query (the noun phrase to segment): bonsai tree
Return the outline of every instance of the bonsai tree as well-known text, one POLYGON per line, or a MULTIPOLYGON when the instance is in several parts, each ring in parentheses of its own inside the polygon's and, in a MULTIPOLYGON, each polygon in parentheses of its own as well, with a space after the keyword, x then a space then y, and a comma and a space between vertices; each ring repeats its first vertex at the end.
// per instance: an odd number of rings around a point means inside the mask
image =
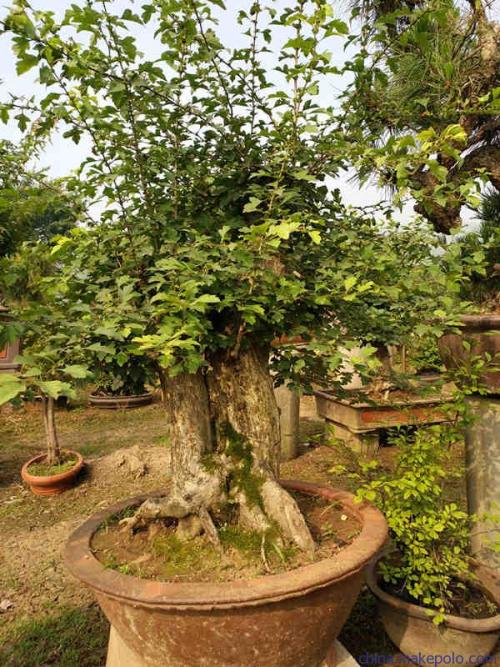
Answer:
POLYGON ((462 3, 452 0, 391 0, 382 3, 371 0, 352 0, 353 14, 362 25, 357 43, 359 47, 350 65, 354 82, 346 93, 345 106, 346 114, 342 120, 361 178, 370 179, 375 175, 381 183, 394 189, 399 199, 408 194, 412 196, 417 211, 426 217, 438 232, 447 234, 461 226, 461 208, 466 205, 476 207, 478 203, 478 185, 484 181, 499 190, 500 186, 499 101, 500 27, 487 0, 462 3))
POLYGON ((133 340, 135 334, 142 332, 142 326, 136 322, 134 327, 133 312, 127 312, 123 321, 121 317, 120 303, 115 301, 113 313, 107 300, 110 296, 110 290, 103 289, 96 295, 92 304, 93 324, 89 336, 90 343, 86 348, 88 355, 88 362, 93 370, 96 388, 94 393, 112 396, 130 396, 143 394, 146 390, 145 385, 149 382, 154 382, 157 375, 149 358, 145 355, 138 354, 137 346, 133 340), (98 321, 98 313, 105 301, 103 318, 98 321))
POLYGON ((62 281, 91 320, 111 319, 118 303, 122 306, 120 321, 111 325, 121 335, 132 338, 137 354, 147 355, 164 373, 166 420, 171 449, 172 483, 167 496, 146 501, 129 521, 130 526, 164 518, 175 518, 180 525, 197 515, 209 539, 218 544, 217 519, 229 507, 241 526, 263 532, 277 524, 283 538, 312 554, 315 544, 294 499, 279 484, 279 419, 269 368, 271 341, 282 336, 301 336, 308 342, 302 356, 278 357, 281 375, 304 383, 313 369, 327 377, 342 364, 339 346, 375 336, 383 342, 403 337, 417 323, 436 329, 435 318, 449 319, 459 267, 446 272, 443 262, 427 260, 425 269, 417 262, 402 272, 395 248, 391 251, 375 217, 344 207, 337 191, 327 188, 327 178, 336 175, 344 160, 344 133, 336 131, 338 111, 334 102, 320 107, 318 95, 323 78, 338 73, 328 54, 349 31, 327 2, 298 0, 280 12, 257 1, 239 15, 244 45, 228 51, 217 36, 216 12, 224 11, 221 0, 146 3, 140 10, 113 14, 108 3, 73 4, 59 23, 51 12, 34 11, 25 0, 16 4, 2 25, 15 40, 19 72, 36 67, 48 95, 27 104, 21 99, 4 106, 5 116, 20 105, 32 136, 42 139, 60 124, 67 126, 65 135, 77 142, 84 133, 92 142, 93 149, 72 186, 106 203, 100 224, 58 241, 54 251, 66 256, 59 268, 62 281), (156 61, 146 58, 139 50, 131 26, 154 27, 161 53, 156 61), (268 74, 263 65, 272 49, 278 57, 268 74), (94 315, 93 309, 103 289, 107 294, 94 315), (89 32, 90 39, 78 42, 79 32, 89 32))
POLYGON ((115 361, 115 356, 108 362, 102 362, 95 373, 96 385, 96 393, 100 394, 118 396, 130 396, 143 394, 145 391, 145 385, 152 376, 148 372, 144 357, 129 357, 126 351, 121 351, 111 353, 119 355, 119 361, 115 361))
MULTIPOLYGON (((419 428, 411 434, 399 433, 392 438, 398 450, 394 469, 382 471, 377 461, 360 464, 357 471, 350 475, 361 483, 357 493, 358 499, 371 501, 386 515, 392 540, 392 549, 380 560, 378 568, 385 590, 406 601, 425 607, 431 611, 433 622, 438 625, 444 621, 444 614, 465 615, 476 612, 473 601, 469 611, 468 604, 475 599, 471 592, 476 588, 477 580, 474 569, 478 563, 470 555, 470 533, 477 530, 477 516, 470 516, 451 499, 445 487, 446 483, 461 476, 461 472, 454 469, 452 445, 462 436, 464 422, 460 419, 457 423, 419 428)), ((483 602, 491 615, 495 614, 497 607, 486 597, 483 602)), ((483 518, 493 527, 499 517, 491 514, 483 518)), ((451 408, 462 412, 465 406, 460 402, 451 408)), ((490 548, 498 551, 498 544, 492 541, 490 548)), ((338 473, 341 466, 333 470, 338 473)))
POLYGON ((76 199, 72 199, 61 183, 56 181, 49 182, 42 173, 27 169, 29 147, 16 147, 5 141, 0 141, 0 257, 14 252, 23 242, 40 240, 46 242, 55 236, 66 233, 77 224, 78 206, 76 199))
POLYGON ((375 503, 385 513, 393 542, 393 553, 380 562, 379 569, 385 583, 399 596, 435 610, 435 621, 439 623, 445 613, 458 613, 453 604, 461 581, 473 579, 469 557, 469 534, 471 523, 469 515, 445 497, 442 484, 454 474, 449 471, 451 456, 450 445, 458 432, 443 425, 417 429, 413 435, 400 434, 392 440, 399 450, 394 471, 382 472, 373 466, 368 470, 371 481, 364 479, 357 496, 375 503))
POLYGON ((476 269, 464 291, 464 297, 485 312, 498 312, 500 305, 500 193, 491 189, 483 194, 478 212, 479 228, 475 231, 469 232, 460 239, 464 260, 468 259, 476 262, 476 269), (477 263, 477 259, 482 256, 482 261, 477 263))
POLYGON ((45 464, 50 467, 59 466, 63 461, 56 427, 55 412, 55 402, 59 397, 75 398, 74 380, 88 378, 88 373, 84 366, 74 365, 62 367, 55 366, 49 367, 46 363, 47 359, 45 351, 42 355, 24 355, 18 359, 22 364, 22 369, 18 374, 0 373, 0 406, 17 398, 29 399, 37 398, 41 401, 46 439, 46 451, 45 464), (68 378, 63 381, 59 378, 68 378))

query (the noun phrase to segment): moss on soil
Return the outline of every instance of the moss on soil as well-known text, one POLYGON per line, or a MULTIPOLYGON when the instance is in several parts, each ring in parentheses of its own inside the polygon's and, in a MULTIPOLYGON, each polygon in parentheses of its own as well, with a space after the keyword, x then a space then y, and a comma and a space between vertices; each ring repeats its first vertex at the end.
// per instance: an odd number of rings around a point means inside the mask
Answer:
POLYGON ((273 525, 264 533, 244 529, 235 521, 236 516, 216 522, 222 549, 217 549, 203 534, 186 541, 177 535, 175 522, 159 522, 131 533, 120 528, 117 521, 123 517, 123 513, 109 517, 95 534, 92 541, 93 552, 105 567, 143 578, 164 581, 180 578, 190 582, 226 582, 289 571, 306 564, 334 556, 354 539, 361 528, 356 516, 340 504, 300 494, 294 494, 310 528, 317 546, 316 552, 312 559, 283 538, 278 525, 273 525))
POLYGON ((187 575, 194 571, 203 572, 215 569, 220 565, 220 555, 215 547, 202 538, 198 537, 189 541, 181 541, 173 532, 172 534, 154 538, 152 542, 152 552, 163 561, 163 573, 166 578, 172 578, 187 575))

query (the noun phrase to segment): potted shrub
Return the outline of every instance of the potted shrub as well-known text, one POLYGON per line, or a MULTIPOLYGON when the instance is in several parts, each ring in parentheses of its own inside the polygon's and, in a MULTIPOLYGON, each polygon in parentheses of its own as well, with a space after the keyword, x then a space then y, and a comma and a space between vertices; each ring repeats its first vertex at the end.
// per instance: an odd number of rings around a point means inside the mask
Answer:
POLYGON ((14 359, 20 370, 16 373, 0 373, 0 405, 16 399, 40 400, 46 437, 46 452, 33 458, 24 465, 21 472, 23 478, 37 495, 51 495, 60 493, 73 485, 83 463, 81 455, 71 450, 62 450, 59 443, 56 426, 56 400, 75 398, 75 383, 88 381, 92 376, 83 362, 85 342, 85 326, 81 307, 72 296, 69 284, 59 273, 61 259, 56 249, 41 243, 21 246, 16 254, 2 260, 0 266, 0 281, 3 294, 9 306, 10 321, 0 325, 0 341, 10 336, 13 330, 19 332, 23 340, 23 354, 14 359))
POLYGON ((367 572, 367 583, 378 601, 381 618, 388 635, 406 656, 418 656, 459 655, 462 664, 471 664, 479 655, 485 661, 495 646, 500 635, 499 597, 494 573, 472 561, 470 557, 469 533, 472 519, 454 503, 446 499, 443 490, 443 481, 450 477, 451 452, 450 445, 457 436, 456 428, 447 426, 433 426, 419 429, 412 436, 400 435, 394 439, 399 449, 394 471, 380 473, 376 467, 366 465, 364 471, 370 470, 371 480, 365 482, 358 492, 358 498, 371 500, 383 511, 387 519, 393 547, 372 563, 367 572))
POLYGON ((147 359, 130 356, 126 351, 115 345, 107 343, 106 345, 96 345, 92 344, 88 347, 95 352, 104 351, 105 357, 94 367, 95 371, 96 389, 90 394, 89 399, 90 404, 98 408, 115 409, 124 409, 138 407, 150 404, 153 398, 152 394, 146 390, 145 386, 147 382, 152 380, 152 373, 148 373, 147 359))
POLYGON ((74 398, 75 394, 72 382, 76 379, 84 379, 88 377, 88 372, 83 366, 75 365, 56 369, 49 372, 42 370, 43 359, 26 355, 18 359, 22 365, 21 371, 16 375, 4 373, 0 375, 0 405, 21 397, 27 399, 37 398, 41 403, 46 439, 46 452, 33 457, 22 466, 21 476, 36 495, 47 496, 59 494, 73 486, 84 464, 83 458, 78 452, 61 449, 56 428, 56 400, 61 397, 74 398), (67 378, 67 380, 53 379, 54 375, 58 378, 67 378))
MULTIPOLYGON (((280 483, 279 418, 269 370, 272 340, 308 338, 301 354, 276 358, 279 374, 307 387, 314 373, 337 378, 343 355, 338 350, 358 340, 396 341, 440 306, 448 316, 454 307, 441 266, 432 253, 402 270, 400 249, 389 243, 389 226, 381 232, 375 218, 348 208, 324 185, 339 169, 346 137, 331 130, 332 110, 318 107, 319 77, 333 72, 321 43, 348 30, 325 3, 296 2, 281 15, 256 3, 239 17, 250 38, 248 48, 227 52, 216 36, 212 6, 224 3, 199 0, 192 3, 146 4, 140 14, 128 9, 116 16, 109 8, 73 4, 59 25, 53 15, 17 5, 4 25, 26 48, 17 48, 20 71, 37 65, 48 90, 36 113, 35 138, 47 136, 63 113, 68 136, 77 141, 87 131, 94 148, 80 171, 84 191, 108 198, 99 222, 58 243, 60 277, 76 302, 71 313, 84 312, 92 330, 108 321, 132 347, 130 354, 144 356, 161 369, 171 463, 169 487, 159 494, 130 499, 93 517, 71 536, 65 552, 69 570, 93 590, 113 627, 108 664, 207 666, 307 667, 336 664, 331 647, 359 592, 365 565, 386 540, 383 515, 368 504, 355 509, 350 495, 299 482, 280 483), (333 553, 322 551, 325 518, 332 510, 357 527, 333 553), (161 62, 147 60, 138 50, 131 26, 153 23, 162 53, 161 62), (260 59, 274 38, 280 40, 285 33, 291 41, 277 53, 277 75, 286 90, 276 90, 260 59), (255 569, 237 568, 246 549, 258 554, 255 569), (91 31, 83 45, 78 44, 80 30, 91 31), (322 518, 311 517, 318 505, 322 518)), ((409 232, 406 247, 416 242, 409 232)))

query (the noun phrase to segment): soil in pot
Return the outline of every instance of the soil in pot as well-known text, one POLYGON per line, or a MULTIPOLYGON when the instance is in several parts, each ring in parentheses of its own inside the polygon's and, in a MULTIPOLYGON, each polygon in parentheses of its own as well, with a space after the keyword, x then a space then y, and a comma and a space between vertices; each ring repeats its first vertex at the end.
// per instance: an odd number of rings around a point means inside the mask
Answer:
MULTIPOLYGON (((280 537, 278 529, 272 529, 265 534, 243 529, 229 516, 220 516, 216 523, 222 548, 215 547, 204 535, 194 535, 184 531, 179 534, 177 521, 153 523, 146 529, 140 529, 132 533, 121 526, 119 522, 134 511, 128 510, 115 516, 102 525, 93 537, 92 549, 96 557, 107 567, 142 578, 176 582, 225 582, 288 571, 298 567, 332 557, 341 549, 351 543, 361 530, 361 523, 354 513, 344 507, 337 501, 294 493, 295 498, 306 520, 317 546, 314 557, 310 558, 280 537)), ((193 524, 193 533, 197 533, 197 526, 193 524)))
MULTIPOLYGON (((481 590, 479 586, 471 582, 458 581, 460 580, 452 580, 448 590, 452 595, 447 613, 465 618, 474 619, 480 619, 489 618, 500 613, 500 609, 491 596, 485 591, 481 590)), ((420 605, 420 602, 406 592, 402 591, 402 585, 392 584, 380 580, 379 585, 381 589, 391 595, 411 604, 420 605)))
POLYGON ((68 452, 63 454, 60 459, 59 463, 50 465, 44 461, 34 462, 29 464, 27 470, 30 475, 44 477, 58 475, 69 471, 77 465, 78 459, 73 454, 68 452))
POLYGON ((498 605, 500 601, 498 575, 487 568, 479 567, 477 571, 477 583, 462 588, 459 581, 453 582, 454 592, 450 613, 445 614, 443 623, 436 626, 433 622, 433 610, 401 595, 401 588, 387 586, 378 575, 376 562, 371 562, 366 573, 368 586, 377 599, 379 612, 386 633, 403 654, 420 664, 434 664, 435 656, 455 655, 461 665, 477 665, 487 661, 500 636, 500 617, 498 605))

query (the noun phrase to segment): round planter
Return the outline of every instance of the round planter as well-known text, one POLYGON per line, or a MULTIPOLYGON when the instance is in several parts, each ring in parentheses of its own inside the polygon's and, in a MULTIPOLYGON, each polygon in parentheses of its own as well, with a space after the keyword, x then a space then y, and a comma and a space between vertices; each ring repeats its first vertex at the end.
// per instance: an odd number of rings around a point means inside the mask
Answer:
MULTIPOLYGON (((418 664, 438 664, 432 661, 437 657, 454 656, 455 660, 448 662, 441 660, 441 664, 477 665, 485 662, 497 643, 500 636, 500 615, 483 619, 470 619, 446 614, 444 623, 439 626, 433 624, 429 609, 406 602, 382 590, 378 584, 376 571, 378 559, 370 564, 366 572, 368 586, 377 599, 379 611, 386 633, 403 654, 410 658, 414 657, 418 664)), ((498 575, 489 570, 484 570, 483 577, 479 569, 478 575, 483 586, 498 603, 500 588, 498 575)))
MULTIPOLYGON (((484 358, 486 354, 490 355, 491 359, 495 359, 496 355, 500 355, 500 315, 493 314, 489 315, 468 315, 462 317, 462 334, 452 333, 443 335, 438 343, 441 356, 446 367, 452 370, 469 367, 471 358, 479 356, 484 358), (470 349, 466 349, 463 344, 465 340, 470 345, 470 349)), ((500 364, 498 358, 492 363, 493 368, 482 375, 481 380, 490 394, 500 394, 500 364)))
POLYGON ((361 533, 337 556, 284 573, 225 583, 170 583, 140 579, 105 568, 94 556, 90 547, 93 534, 107 517, 125 508, 138 505, 146 496, 125 501, 93 516, 70 537, 65 550, 65 562, 72 574, 91 588, 112 626, 111 639, 107 667, 114 667, 123 663, 136 667, 313 667, 336 665, 332 646, 349 614, 362 586, 364 569, 367 563, 381 548, 387 538, 387 526, 383 515, 371 505, 355 505, 353 495, 312 484, 283 481, 285 488, 342 502, 362 523, 361 533))
POLYGON ((73 468, 65 472, 59 474, 48 476, 37 476, 29 473, 29 466, 35 463, 41 463, 46 459, 46 455, 42 454, 34 457, 24 464, 21 470, 22 479, 29 485, 33 493, 42 496, 46 496, 57 495, 71 488, 75 485, 76 479, 84 464, 82 456, 77 452, 70 450, 65 450, 64 453, 77 459, 77 462, 73 468))
POLYGON ((143 394, 127 396, 102 396, 91 394, 90 393, 89 400, 90 405, 98 408, 109 409, 129 409, 149 405, 153 399, 152 393, 147 392, 143 394))

